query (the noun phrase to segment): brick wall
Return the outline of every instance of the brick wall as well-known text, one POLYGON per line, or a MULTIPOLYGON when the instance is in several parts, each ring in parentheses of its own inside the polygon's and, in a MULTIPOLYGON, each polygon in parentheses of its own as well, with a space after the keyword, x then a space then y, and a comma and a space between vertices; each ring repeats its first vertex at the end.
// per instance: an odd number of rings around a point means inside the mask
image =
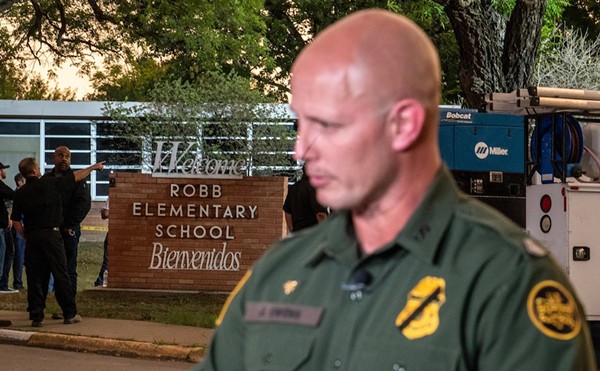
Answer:
POLYGON ((110 188, 109 249, 109 288, 221 291, 230 291, 252 264, 275 241, 284 235, 285 225, 282 208, 287 187, 287 177, 248 177, 238 180, 228 179, 160 178, 138 173, 114 173, 115 186, 110 188), (172 196, 172 186, 176 193, 172 196))

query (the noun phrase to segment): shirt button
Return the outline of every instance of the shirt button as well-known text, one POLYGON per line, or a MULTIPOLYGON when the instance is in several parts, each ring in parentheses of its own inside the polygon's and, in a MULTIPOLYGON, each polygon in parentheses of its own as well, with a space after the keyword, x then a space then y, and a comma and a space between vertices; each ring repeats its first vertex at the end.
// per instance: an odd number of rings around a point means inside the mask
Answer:
POLYGON ((405 367, 398 364, 394 364, 392 368, 393 371, 406 371, 406 368, 405 367))
POLYGON ((363 297, 363 295, 362 291, 355 291, 350 293, 350 297, 351 301, 361 301, 363 297))
POLYGON ((264 355, 263 355, 262 359, 264 364, 268 364, 271 363, 273 355, 272 353, 268 353, 264 355))
POLYGON ((342 365, 342 361, 338 359, 334 361, 334 367, 336 368, 340 368, 342 365))

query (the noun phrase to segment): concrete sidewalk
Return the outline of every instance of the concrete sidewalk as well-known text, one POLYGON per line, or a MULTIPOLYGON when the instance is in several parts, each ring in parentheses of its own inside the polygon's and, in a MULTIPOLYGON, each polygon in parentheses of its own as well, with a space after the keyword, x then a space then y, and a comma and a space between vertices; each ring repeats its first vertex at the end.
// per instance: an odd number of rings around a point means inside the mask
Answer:
POLYGON ((204 351, 212 336, 214 330, 188 326, 180 326, 141 321, 93 318, 83 317, 83 322, 65 326, 62 320, 53 320, 47 313, 43 328, 33 328, 26 312, 0 311, 0 319, 11 320, 13 324, 9 327, 0 328, 0 342, 4 342, 58 349, 89 352, 122 356, 169 359, 193 362, 197 362, 202 359, 204 351))

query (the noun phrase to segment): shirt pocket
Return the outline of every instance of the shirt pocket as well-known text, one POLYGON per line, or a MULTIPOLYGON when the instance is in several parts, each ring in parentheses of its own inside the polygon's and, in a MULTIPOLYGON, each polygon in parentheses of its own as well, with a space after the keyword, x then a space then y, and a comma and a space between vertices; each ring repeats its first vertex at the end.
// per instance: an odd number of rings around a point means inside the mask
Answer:
POLYGON ((424 371, 455 371, 460 370, 460 357, 458 349, 450 349, 438 347, 430 345, 421 345, 411 344, 400 346, 395 346, 388 344, 384 344, 374 339, 370 344, 366 344, 361 350, 360 354, 356 355, 356 368, 353 367, 354 370, 365 370, 424 371))
POLYGON ((245 369, 249 371, 278 371, 298 370, 305 366, 313 351, 315 341, 313 333, 314 329, 297 326, 274 324, 249 325, 246 339, 244 360, 245 364, 245 369))

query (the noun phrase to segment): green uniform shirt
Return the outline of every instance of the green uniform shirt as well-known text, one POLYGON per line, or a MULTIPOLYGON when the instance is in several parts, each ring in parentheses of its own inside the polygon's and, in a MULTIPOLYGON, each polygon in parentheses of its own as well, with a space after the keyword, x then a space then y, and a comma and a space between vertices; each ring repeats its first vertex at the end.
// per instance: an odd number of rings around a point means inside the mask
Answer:
POLYGON ((566 276, 540 245, 528 238, 524 232, 496 212, 458 191, 448 170, 444 168, 438 175, 418 209, 394 241, 370 256, 360 256, 349 213, 341 212, 314 228, 281 241, 259 260, 231 296, 226 306, 222 323, 217 329, 200 370, 394 370, 398 371, 473 370, 513 371, 518 370, 596 370, 590 336, 581 306, 566 276))

